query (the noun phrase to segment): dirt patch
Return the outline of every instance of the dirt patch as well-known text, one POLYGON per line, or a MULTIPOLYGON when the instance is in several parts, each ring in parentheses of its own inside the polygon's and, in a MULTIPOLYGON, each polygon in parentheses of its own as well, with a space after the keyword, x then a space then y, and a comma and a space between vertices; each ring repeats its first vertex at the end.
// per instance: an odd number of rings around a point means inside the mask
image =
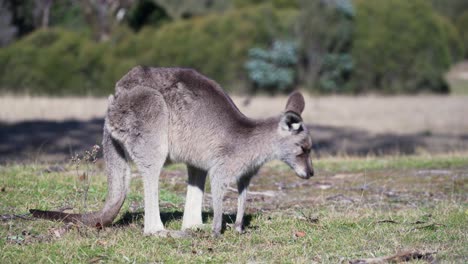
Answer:
MULTIPOLYGON (((319 176, 307 180, 297 179, 292 171, 283 172, 267 167, 260 170, 259 175, 252 180, 248 195, 250 213, 280 209, 285 210, 291 209, 312 208, 319 205, 324 205, 336 207, 365 206, 376 208, 399 210, 403 208, 411 208, 421 206, 434 201, 452 200, 464 203, 468 202, 468 197, 466 193, 468 186, 468 175, 461 169, 437 171, 412 169, 408 170, 382 170, 356 174, 335 174, 321 171, 319 176)), ((233 187, 227 193, 225 200, 226 207, 229 212, 235 213, 237 200, 237 193, 233 187)), ((204 201, 208 210, 212 199, 208 194, 204 201)))

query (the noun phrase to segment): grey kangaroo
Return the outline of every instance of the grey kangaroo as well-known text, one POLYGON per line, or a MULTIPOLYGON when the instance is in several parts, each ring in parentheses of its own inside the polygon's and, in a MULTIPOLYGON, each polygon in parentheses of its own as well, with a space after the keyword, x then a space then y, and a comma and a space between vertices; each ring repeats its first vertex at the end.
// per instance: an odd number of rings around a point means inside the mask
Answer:
POLYGON ((130 168, 128 163, 131 159, 136 165, 143 178, 144 190, 144 234, 167 235, 160 217, 159 202, 159 175, 166 160, 186 163, 188 170, 188 185, 182 226, 182 230, 202 225, 202 205, 206 176, 210 177, 213 207, 213 235, 218 236, 222 229, 223 198, 227 185, 236 181, 239 194, 235 229, 242 233, 247 189, 250 181, 261 165, 268 161, 276 159, 282 160, 292 168, 299 177, 306 179, 314 175, 310 155, 312 144, 307 127, 303 124, 301 116, 305 104, 303 96, 298 92, 291 93, 284 111, 280 116, 261 120, 250 119, 243 115, 218 84, 193 70, 181 68, 152 68, 139 66, 132 69, 117 83, 115 94, 109 97, 103 136, 103 146, 108 182, 108 191, 105 203, 101 211, 83 214, 71 214, 49 211, 31 210, 32 215, 36 217, 82 223, 90 226, 103 226, 110 225, 117 215, 126 197, 130 180, 130 168))

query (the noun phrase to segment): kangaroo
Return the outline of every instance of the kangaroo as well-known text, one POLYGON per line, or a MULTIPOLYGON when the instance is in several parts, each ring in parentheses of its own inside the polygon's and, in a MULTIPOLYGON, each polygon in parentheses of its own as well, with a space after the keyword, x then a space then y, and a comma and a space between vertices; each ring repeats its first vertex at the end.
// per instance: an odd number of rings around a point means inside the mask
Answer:
POLYGON ((130 172, 129 161, 133 161, 142 176, 144 188, 144 234, 162 235, 167 233, 160 218, 158 181, 161 170, 167 160, 186 163, 188 170, 188 185, 182 225, 182 230, 202 225, 202 205, 206 176, 210 176, 213 212, 212 232, 216 236, 220 235, 222 228, 223 198, 227 185, 235 181, 239 192, 235 229, 239 232, 243 232, 243 218, 245 210, 247 189, 251 179, 265 162, 276 159, 282 160, 292 168, 300 178, 309 179, 314 173, 310 157, 312 143, 308 130, 302 121, 301 115, 305 105, 303 96, 298 92, 293 92, 289 97, 284 111, 280 116, 259 120, 251 119, 242 114, 230 98, 217 83, 191 69, 179 68, 154 68, 137 66, 117 82, 115 93, 109 97, 103 135, 103 147, 108 183, 108 191, 104 206, 101 211, 82 214, 71 214, 50 211, 30 210, 34 217, 76 222, 91 226, 109 226, 117 215, 125 199, 130 181, 130 172))

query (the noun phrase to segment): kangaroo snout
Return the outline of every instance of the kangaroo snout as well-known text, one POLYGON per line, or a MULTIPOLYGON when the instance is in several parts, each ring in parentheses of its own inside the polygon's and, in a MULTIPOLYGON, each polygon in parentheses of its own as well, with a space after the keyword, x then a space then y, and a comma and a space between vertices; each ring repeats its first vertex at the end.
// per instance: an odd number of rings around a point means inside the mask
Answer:
POLYGON ((309 178, 314 176, 314 170, 312 169, 305 169, 307 170, 299 171, 296 170, 296 175, 301 178, 304 179, 309 179, 309 178))
POLYGON ((308 171, 307 171, 304 177, 302 177, 300 178, 307 179, 308 179, 314 176, 314 171, 312 170, 308 171))

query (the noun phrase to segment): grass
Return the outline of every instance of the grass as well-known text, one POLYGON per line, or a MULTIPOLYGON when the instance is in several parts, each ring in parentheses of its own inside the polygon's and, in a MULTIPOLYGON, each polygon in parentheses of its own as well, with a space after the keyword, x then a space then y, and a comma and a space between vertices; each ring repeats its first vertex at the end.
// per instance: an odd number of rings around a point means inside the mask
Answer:
MULTIPOLYGON (((386 256, 405 251, 438 252, 433 255, 441 262, 462 263, 468 261, 468 188, 468 153, 434 156, 398 156, 378 158, 328 158, 316 161, 315 165, 318 176, 308 181, 299 180, 286 166, 274 162, 262 169, 252 183, 252 190, 258 193, 265 191, 275 191, 276 196, 249 195, 248 214, 249 222, 245 234, 240 235, 228 227, 221 238, 213 238, 208 228, 192 232, 192 237, 181 239, 142 236, 142 179, 133 179, 130 193, 119 218, 130 212, 134 219, 127 221, 117 221, 115 226, 101 230, 77 226, 66 227, 61 223, 39 220, 28 220, 17 218, 0 221, 0 263, 77 263, 206 262, 327 263, 336 263, 359 259, 386 256), (280 190, 275 183, 287 186, 280 190)), ((46 173, 44 165, 12 165, 0 167, 0 215, 27 213, 28 208, 54 209, 65 206, 74 207, 74 211, 98 209, 105 197, 105 178, 100 170, 91 171, 90 184, 86 206, 82 205, 86 183, 80 176, 84 172, 65 167, 65 171, 46 173)), ((181 224, 180 213, 183 209, 185 170, 179 165, 169 167, 162 176, 162 211, 167 215, 165 224, 167 229, 178 229, 181 224)), ((228 192, 225 202, 227 214, 235 212, 235 194, 228 192)), ((207 222, 211 223, 211 215, 207 213, 207 222)))
POLYGON ((446 74, 446 79, 449 84, 450 88, 452 94, 457 95, 467 95, 468 93, 468 61, 464 61, 452 66, 451 70, 446 74))
POLYGON ((468 80, 464 79, 454 79, 449 81, 450 83, 450 85, 451 93, 455 95, 467 95, 468 93, 468 80))
POLYGON ((430 169, 451 168, 462 167, 466 165, 468 158, 466 154, 456 153, 440 155, 429 155, 397 156, 377 157, 357 158, 351 157, 327 158, 323 160, 319 160, 316 164, 316 168, 319 170, 326 170, 332 172, 340 172, 344 171, 349 172, 355 172, 373 170, 404 169, 430 169))

